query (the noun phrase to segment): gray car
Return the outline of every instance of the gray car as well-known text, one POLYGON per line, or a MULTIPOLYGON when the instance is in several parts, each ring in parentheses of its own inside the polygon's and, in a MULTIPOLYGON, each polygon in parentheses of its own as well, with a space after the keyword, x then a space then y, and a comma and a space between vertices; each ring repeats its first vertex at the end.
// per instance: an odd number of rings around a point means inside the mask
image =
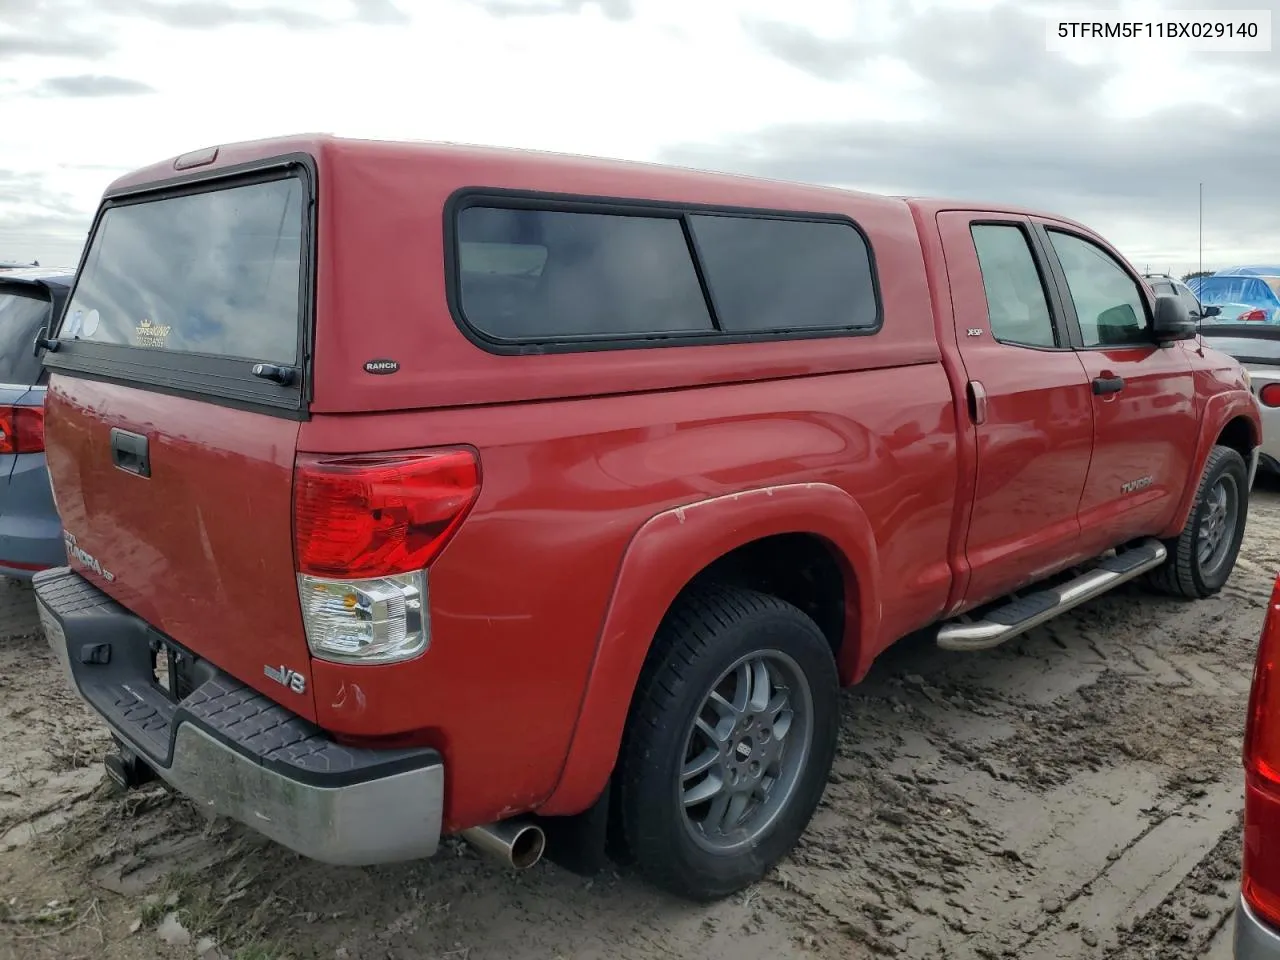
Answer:
POLYGON ((1177 296, 1187 308, 1189 317, 1197 322, 1216 319, 1221 313, 1220 308, 1203 306, 1196 295, 1187 284, 1168 274, 1160 273, 1145 273, 1144 278, 1157 296, 1177 296))
POLYGON ((1205 344, 1238 360, 1249 374, 1251 390, 1259 402, 1263 431, 1259 462, 1261 468, 1280 477, 1280 325, 1255 323, 1218 323, 1201 327, 1201 334, 1205 344))
POLYGON ((74 272, 68 269, 29 267, 0 270, 0 576, 29 580, 35 572, 67 562, 61 526, 52 497, 44 454, 43 431, 45 376, 41 362, 34 355, 33 342, 42 327, 49 325, 62 309, 74 272))

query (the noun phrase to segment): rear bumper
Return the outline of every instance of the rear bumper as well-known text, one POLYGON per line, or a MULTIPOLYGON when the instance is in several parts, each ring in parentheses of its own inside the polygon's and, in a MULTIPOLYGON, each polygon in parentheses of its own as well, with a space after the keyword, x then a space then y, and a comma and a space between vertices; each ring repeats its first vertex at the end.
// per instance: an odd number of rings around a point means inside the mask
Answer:
POLYGON ((1237 960, 1280 960, 1280 934, 1262 922, 1251 910, 1242 896, 1238 903, 1235 918, 1233 957, 1237 960))
POLYGON ((432 855, 438 847, 443 813, 444 769, 439 753, 430 749, 369 750, 342 746, 304 719, 204 662, 191 657, 194 688, 180 700, 172 700, 154 679, 153 644, 166 639, 77 574, 64 567, 37 574, 33 582, 45 636, 73 686, 127 748, 170 785, 210 812, 233 818, 302 855, 334 865, 367 865, 416 859, 432 855))

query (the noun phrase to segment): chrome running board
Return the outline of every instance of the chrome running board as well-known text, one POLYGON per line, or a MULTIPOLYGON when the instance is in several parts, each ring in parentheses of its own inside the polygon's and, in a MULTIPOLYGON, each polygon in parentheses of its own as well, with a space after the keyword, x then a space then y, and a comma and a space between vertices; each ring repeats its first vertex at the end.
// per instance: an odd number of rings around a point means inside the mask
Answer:
POLYGON ((977 651, 995 647, 1081 604, 1097 597, 1159 566, 1166 559, 1167 550, 1161 541, 1149 539, 1137 546, 1101 560, 1094 568, 1063 584, 1023 595, 989 612, 980 620, 964 622, 954 621, 944 624, 939 630, 936 642, 940 648, 956 651, 977 651))

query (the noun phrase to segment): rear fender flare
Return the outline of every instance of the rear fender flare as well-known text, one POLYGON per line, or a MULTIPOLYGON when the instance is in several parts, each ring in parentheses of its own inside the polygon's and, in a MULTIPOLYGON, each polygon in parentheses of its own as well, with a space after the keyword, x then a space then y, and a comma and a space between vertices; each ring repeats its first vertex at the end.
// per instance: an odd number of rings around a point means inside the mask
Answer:
POLYGON ((1234 419, 1243 418, 1250 423, 1252 445, 1257 448, 1261 437, 1261 421, 1256 402, 1248 392, 1232 390, 1215 394, 1207 399, 1201 421, 1201 428, 1192 471, 1170 526, 1159 535, 1165 539, 1177 537, 1183 529, 1189 517, 1202 474, 1209 456, 1226 426, 1234 419))
POLYGON ((877 548, 870 523, 858 503, 846 491, 824 482, 765 487, 708 499, 664 511, 648 520, 629 541, 603 622, 580 711, 558 785, 537 812, 549 816, 577 814, 590 806, 602 792, 613 769, 638 676, 661 620, 684 587, 712 562, 746 543, 777 534, 809 533, 828 540, 838 561, 846 568, 846 626, 839 661, 841 679, 848 683, 862 671, 861 652, 877 632, 880 620, 877 548))

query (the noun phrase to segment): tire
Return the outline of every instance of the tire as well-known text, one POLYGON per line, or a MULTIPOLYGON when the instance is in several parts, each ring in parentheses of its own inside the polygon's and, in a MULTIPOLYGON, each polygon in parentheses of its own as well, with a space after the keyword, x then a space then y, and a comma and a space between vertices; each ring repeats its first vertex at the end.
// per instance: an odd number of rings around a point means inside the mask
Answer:
POLYGON ((704 902, 725 898, 759 880, 796 845, 821 799, 833 761, 839 729, 839 683, 830 645, 816 624, 799 609, 772 596, 731 586, 695 587, 675 605, 662 624, 640 678, 623 739, 617 774, 619 826, 634 865, 649 882, 686 899, 704 902), (686 801, 714 790, 717 779, 722 788, 714 796, 686 808, 686 801), (699 766, 688 761, 698 758, 704 772, 681 775, 699 766), (718 688, 724 702, 710 699, 718 688), (733 828, 735 808, 740 826, 733 828), (731 825, 720 832, 715 823, 731 825))
POLYGON ((1248 471, 1244 460, 1236 450, 1216 445, 1208 457, 1187 522, 1179 536, 1166 542, 1168 557, 1164 564, 1149 574, 1149 584, 1159 592, 1184 599, 1202 599, 1216 594, 1225 584, 1234 568, 1246 525, 1249 499, 1248 471), (1217 549, 1210 551, 1205 541, 1215 528, 1221 531, 1217 549), (1223 508, 1227 513, 1217 521, 1213 519, 1223 508), (1221 496, 1227 497, 1226 507, 1221 506, 1221 496))

